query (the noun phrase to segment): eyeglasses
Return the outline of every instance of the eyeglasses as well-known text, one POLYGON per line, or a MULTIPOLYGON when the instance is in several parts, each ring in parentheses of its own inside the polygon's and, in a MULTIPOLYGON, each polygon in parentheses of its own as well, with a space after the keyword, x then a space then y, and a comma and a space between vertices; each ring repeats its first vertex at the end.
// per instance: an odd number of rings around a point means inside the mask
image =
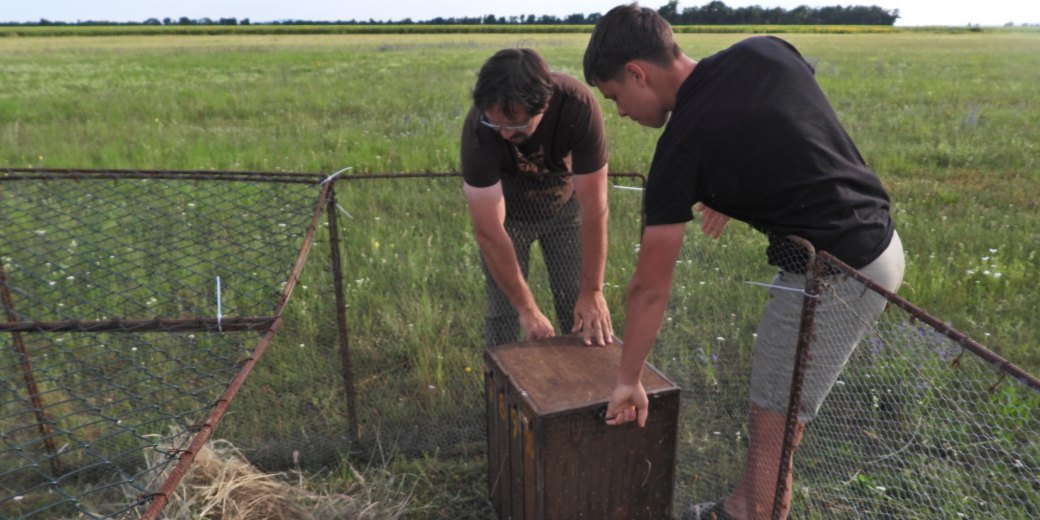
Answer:
POLYGON ((529 119, 527 123, 520 125, 500 125, 489 122, 482 111, 479 115, 479 122, 483 125, 497 132, 501 132, 503 130, 507 130, 511 132, 517 132, 527 130, 532 124, 534 120, 534 116, 529 119))

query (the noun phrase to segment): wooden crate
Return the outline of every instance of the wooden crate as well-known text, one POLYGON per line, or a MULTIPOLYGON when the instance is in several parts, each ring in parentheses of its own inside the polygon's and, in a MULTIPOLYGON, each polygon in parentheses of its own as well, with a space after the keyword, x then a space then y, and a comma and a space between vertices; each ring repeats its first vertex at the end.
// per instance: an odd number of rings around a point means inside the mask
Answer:
POLYGON ((515 343, 488 348, 485 352, 488 439, 489 487, 491 500, 501 520, 561 520, 662 520, 671 518, 680 389, 650 365, 644 370, 642 382, 650 399, 650 416, 644 429, 633 423, 620 426, 607 426, 602 418, 614 384, 621 351, 620 346, 585 347, 576 336, 562 336, 544 340, 515 343))

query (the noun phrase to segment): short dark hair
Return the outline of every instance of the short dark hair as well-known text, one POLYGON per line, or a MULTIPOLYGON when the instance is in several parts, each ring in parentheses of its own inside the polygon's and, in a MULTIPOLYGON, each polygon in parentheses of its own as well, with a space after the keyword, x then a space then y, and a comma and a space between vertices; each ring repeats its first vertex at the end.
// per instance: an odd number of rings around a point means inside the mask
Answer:
POLYGON ((584 69, 585 79, 590 85, 598 81, 616 80, 620 78, 625 64, 637 59, 665 65, 681 55, 681 50, 674 40, 673 32, 669 23, 653 9, 634 4, 620 5, 612 9, 596 23, 584 56, 584 69))
POLYGON ((515 107, 532 116, 543 111, 547 105, 553 90, 551 75, 546 62, 533 50, 525 48, 501 49, 485 62, 479 72, 477 81, 472 94, 473 101, 478 110, 485 111, 497 104, 507 117, 512 117, 515 107))

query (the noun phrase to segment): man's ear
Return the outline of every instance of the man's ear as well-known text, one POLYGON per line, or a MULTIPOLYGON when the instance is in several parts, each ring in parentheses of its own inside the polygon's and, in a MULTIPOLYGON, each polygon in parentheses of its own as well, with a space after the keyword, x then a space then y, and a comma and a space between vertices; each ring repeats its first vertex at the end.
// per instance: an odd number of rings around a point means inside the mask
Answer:
POLYGON ((630 61, 624 65, 624 75, 625 79, 634 79, 638 85, 645 86, 647 80, 645 67, 641 64, 635 61, 630 61))

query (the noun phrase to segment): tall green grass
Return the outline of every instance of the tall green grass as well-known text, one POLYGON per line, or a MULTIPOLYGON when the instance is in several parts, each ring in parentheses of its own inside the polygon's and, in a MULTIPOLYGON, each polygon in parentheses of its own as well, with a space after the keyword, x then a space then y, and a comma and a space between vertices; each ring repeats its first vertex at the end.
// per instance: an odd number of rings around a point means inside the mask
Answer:
MULTIPOLYGON (((523 45, 538 49, 555 69, 581 76, 581 57, 587 36, 580 34, 458 34, 450 35, 250 35, 0 39, 0 67, 6 87, 0 93, 0 166, 334 171, 352 165, 353 172, 456 171, 459 129, 476 71, 483 60, 500 47, 523 45)), ((1035 123, 1040 117, 1034 86, 1040 82, 1040 34, 1027 31, 991 31, 980 33, 786 34, 816 66, 818 78, 868 163, 878 171, 893 197, 894 212, 908 252, 909 265, 904 295, 1030 369, 1040 368, 1036 327, 1040 214, 1036 209, 1040 180, 1035 123)), ((619 119, 609 103, 604 103, 613 171, 646 171, 657 132, 619 119)), ((739 34, 680 34, 679 43, 694 58, 710 54, 746 36, 739 34)))

